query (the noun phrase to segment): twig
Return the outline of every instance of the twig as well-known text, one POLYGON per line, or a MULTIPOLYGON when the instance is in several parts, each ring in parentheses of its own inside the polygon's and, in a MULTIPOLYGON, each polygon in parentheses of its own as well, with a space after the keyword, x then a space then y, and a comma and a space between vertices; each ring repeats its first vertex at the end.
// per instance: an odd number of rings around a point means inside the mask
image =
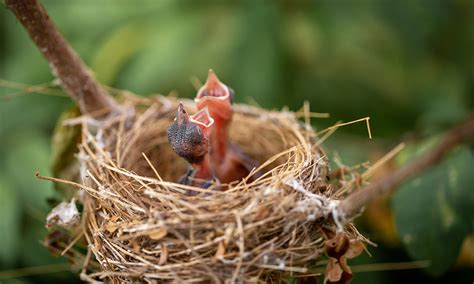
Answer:
POLYGON ((57 264, 50 264, 38 266, 28 267, 19 268, 10 270, 4 270, 0 271, 0 279, 16 278, 36 275, 40 275, 61 272, 70 271, 72 266, 68 263, 59 263, 57 264))
POLYGON ((432 149, 417 159, 405 165, 393 172, 369 184, 360 190, 354 192, 341 202, 339 208, 339 214, 345 218, 345 220, 350 220, 360 213, 363 207, 376 198, 395 191, 398 185, 427 169, 435 165, 443 159, 450 150, 470 137, 474 137, 474 115, 471 115, 469 118, 453 128, 446 134, 442 142, 432 149))
MULTIPOLYGON (((407 270, 414 269, 419 269, 429 267, 432 261, 426 260, 421 260, 419 261, 400 262, 378 263, 371 263, 367 264, 351 265, 350 267, 353 273, 385 271, 407 270)), ((304 277, 314 275, 319 275, 325 271, 326 267, 317 267, 319 268, 310 269, 308 272, 312 274, 302 274, 295 277, 304 277)))
POLYGON ((344 123, 338 123, 321 131, 315 134, 319 135, 333 130, 339 128, 339 127, 348 125, 363 121, 366 121, 367 130, 369 138, 370 139, 372 139, 372 137, 369 120, 370 120, 370 117, 365 117, 356 120, 344 123))
POLYGON ((15 15, 18 20, 24 27, 27 31, 30 37, 47 60, 52 68, 53 74, 59 78, 63 86, 67 92, 76 102, 80 108, 82 113, 87 114, 103 109, 116 110, 118 107, 116 103, 100 85, 95 81, 88 69, 79 57, 73 50, 65 39, 50 19, 47 13, 41 4, 36 0, 6 0, 5 4, 15 15))

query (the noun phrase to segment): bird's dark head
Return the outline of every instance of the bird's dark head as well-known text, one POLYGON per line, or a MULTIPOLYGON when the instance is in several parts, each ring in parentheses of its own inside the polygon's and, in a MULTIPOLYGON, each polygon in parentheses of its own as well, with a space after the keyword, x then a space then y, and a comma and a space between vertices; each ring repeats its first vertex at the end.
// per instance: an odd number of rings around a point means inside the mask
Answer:
POLYGON ((174 151, 180 156, 192 164, 200 163, 208 152, 209 150, 209 136, 210 130, 214 122, 206 108, 191 116, 190 117, 180 102, 174 123, 168 128, 168 139, 174 151))
POLYGON ((232 89, 231 89, 220 81, 212 69, 209 69, 208 76, 205 84, 199 89, 195 99, 196 104, 197 102, 198 109, 202 109, 208 107, 210 113, 213 118, 217 120, 230 120, 232 115, 232 105, 234 98, 234 93, 232 89))

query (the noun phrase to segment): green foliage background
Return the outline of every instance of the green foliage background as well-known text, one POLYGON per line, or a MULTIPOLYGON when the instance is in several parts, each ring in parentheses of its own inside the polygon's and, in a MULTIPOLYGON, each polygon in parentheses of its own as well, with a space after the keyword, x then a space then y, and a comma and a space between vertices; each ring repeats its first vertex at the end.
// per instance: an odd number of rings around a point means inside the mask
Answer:
MULTIPOLYGON (((193 97, 195 92, 190 79, 196 77, 203 81, 208 68, 214 68, 221 79, 236 90, 237 101, 257 103, 267 108, 280 108, 286 105, 296 111, 306 100, 310 102, 312 111, 331 113, 331 119, 312 121, 320 129, 339 120, 347 121, 367 116, 371 117, 373 140, 368 141, 363 123, 339 130, 326 144, 330 154, 337 153, 345 164, 351 165, 373 158, 378 153, 388 150, 403 137, 418 140, 441 131, 473 110, 474 100, 474 1, 349 1, 169 1, 83 0, 77 1, 43 0, 45 7, 66 37, 102 83, 145 95, 175 91, 182 97, 193 97)), ((53 257, 38 243, 45 233, 43 221, 49 209, 45 200, 52 195, 52 184, 34 179, 34 173, 51 174, 51 138, 56 119, 73 103, 68 98, 35 94, 22 95, 2 84, 0 91, 0 270, 64 262, 53 257)), ((440 273, 428 274, 422 270, 395 272, 386 271, 358 274, 354 283, 388 283, 408 280, 445 283, 462 279, 472 282, 474 275, 466 269, 452 267, 460 245, 437 251, 436 243, 420 256, 407 245, 388 248, 373 230, 365 233, 380 246, 372 250, 373 258, 363 257, 355 262, 362 263, 405 261, 434 257, 440 261, 440 273)), ((0 6, 0 79, 29 84, 49 83, 53 78, 48 65, 10 12, 0 6)), ((0 282, 18 283, 63 281, 75 279, 71 273, 58 273, 4 280, 0 271, 0 282)), ((404 197, 408 189, 395 198, 395 208, 417 206, 413 199, 437 212, 443 208, 430 207, 429 190, 416 193, 417 198, 404 197)), ((449 233, 457 240, 474 231, 470 206, 462 206, 463 216, 469 216, 459 224, 464 229, 449 233)), ((397 214, 397 225, 402 233, 420 222, 427 222, 428 227, 438 226, 436 217, 419 220, 409 217, 406 227, 397 214)), ((451 198, 462 199, 473 195, 473 183, 462 183, 462 194, 451 198)), ((414 230, 420 235, 438 236, 439 232, 414 230)), ((469 157, 462 166, 472 170, 474 166, 469 157)))

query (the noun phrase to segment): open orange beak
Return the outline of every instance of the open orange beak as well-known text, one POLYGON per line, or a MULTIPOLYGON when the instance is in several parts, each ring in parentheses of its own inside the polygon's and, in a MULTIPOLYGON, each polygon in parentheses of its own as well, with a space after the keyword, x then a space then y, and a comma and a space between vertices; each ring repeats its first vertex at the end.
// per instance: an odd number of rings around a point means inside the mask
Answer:
POLYGON ((214 120, 210 114, 208 109, 209 108, 205 107, 190 117, 190 122, 191 122, 198 126, 203 132, 204 136, 209 137, 210 134, 214 125, 214 120))
POLYGON ((198 109, 202 109, 206 107, 209 109, 209 112, 212 117, 217 120, 230 120, 232 116, 233 91, 228 87, 220 81, 212 69, 209 69, 208 76, 205 84, 199 89, 195 99, 198 109))

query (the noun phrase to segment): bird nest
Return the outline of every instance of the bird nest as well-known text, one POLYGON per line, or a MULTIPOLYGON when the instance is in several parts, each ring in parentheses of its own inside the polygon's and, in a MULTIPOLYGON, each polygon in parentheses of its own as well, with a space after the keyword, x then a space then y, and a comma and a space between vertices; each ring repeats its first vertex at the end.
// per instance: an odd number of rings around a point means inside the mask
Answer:
MULTIPOLYGON (((235 105, 233 119, 230 129, 230 140, 261 165, 242 180, 231 183, 226 190, 219 190, 212 187, 205 189, 180 184, 176 182, 186 171, 186 163, 173 152, 167 140, 167 129, 172 122, 179 102, 174 98, 160 96, 150 99, 130 96, 124 109, 132 110, 105 120, 98 121, 86 116, 76 120, 82 125, 82 136, 77 159, 80 164, 79 182, 62 181, 80 189, 71 203, 63 203, 50 214, 48 224, 68 227, 69 245, 60 248, 64 255, 81 254, 82 279, 87 281, 132 282, 231 282, 260 282, 277 281, 310 274, 312 269, 327 255, 336 259, 328 264, 328 271, 339 275, 334 278, 342 279, 349 270, 341 257, 363 239, 351 224, 341 225, 335 215, 340 187, 329 179, 328 159, 321 149, 315 131, 299 120, 299 115, 289 111, 269 111, 246 105, 235 105), (75 200, 79 203, 82 212, 76 211, 75 200), (80 248, 81 238, 86 246, 80 248), (189 190, 198 193, 190 195, 189 190)), ((194 103, 184 100, 185 109, 195 110, 194 103)))

